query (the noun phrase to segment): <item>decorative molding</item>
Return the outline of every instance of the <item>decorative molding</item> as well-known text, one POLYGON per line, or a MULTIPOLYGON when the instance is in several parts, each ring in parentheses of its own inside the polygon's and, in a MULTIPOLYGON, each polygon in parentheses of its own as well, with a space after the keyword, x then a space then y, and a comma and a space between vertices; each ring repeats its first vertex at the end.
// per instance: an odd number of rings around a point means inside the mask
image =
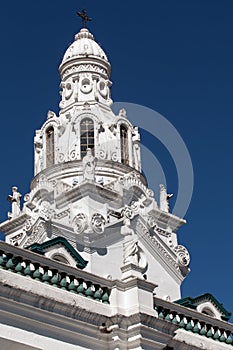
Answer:
POLYGON ((67 78, 70 75, 76 73, 84 72, 88 71, 88 72, 92 71, 100 74, 106 76, 108 76, 108 74, 107 70, 103 68, 96 64, 79 64, 75 65, 71 65, 73 66, 65 70, 64 71, 62 74, 63 79, 67 78))
POLYGON ((105 228, 106 221, 102 215, 98 213, 94 213, 91 220, 91 224, 94 232, 98 234, 102 234, 104 231, 104 226, 105 228))
POLYGON ((10 242, 12 245, 16 245, 17 244, 18 246, 18 242, 23 236, 23 232, 21 232, 15 235, 10 238, 10 242))
POLYGON ((154 234, 152 237, 149 232, 149 229, 143 221, 142 217, 139 217, 136 224, 136 231, 141 240, 144 241, 145 244, 150 253, 155 257, 161 265, 165 268, 168 273, 173 275, 173 278, 179 283, 183 282, 184 277, 181 272, 178 264, 176 260, 176 256, 174 252, 161 240, 154 234))
POLYGON ((174 248, 174 252, 176 253, 177 257, 177 262, 179 265, 180 266, 185 266, 185 267, 189 266, 190 262, 190 256, 188 251, 184 246, 180 245, 179 245, 174 248))
POLYGON ((43 234, 46 230, 46 226, 44 222, 40 221, 32 227, 31 228, 31 232, 29 236, 24 242, 24 246, 29 245, 33 243, 38 242, 40 238, 41 238, 43 234))
POLYGON ((58 219, 59 220, 69 215, 70 211, 70 209, 67 209, 58 213, 55 213, 54 215, 54 219, 58 219))
POLYGON ((171 233, 166 230, 159 227, 156 227, 155 231, 160 235, 167 237, 170 237, 171 235, 171 233))
MULTIPOLYGON (((156 220, 152 215, 148 215, 147 218, 147 224, 149 227, 150 228, 155 228, 156 226, 156 220)), ((157 231, 157 228, 156 229, 157 231)))
POLYGON ((150 197, 153 198, 154 194, 152 190, 148 189, 141 181, 140 176, 137 172, 133 171, 132 172, 123 176, 120 176, 118 179, 119 182, 124 188, 129 190, 130 188, 134 186, 139 188, 144 194, 146 197, 150 197))
POLYGON ((46 221, 51 221, 51 220, 54 216, 55 212, 54 209, 51 209, 51 205, 50 202, 46 201, 42 201, 40 205, 40 209, 39 216, 46 221))
POLYGON ((98 153, 98 157, 101 159, 106 159, 107 155, 106 151, 102 149, 100 149, 98 153))
POLYGON ((74 218, 72 222, 73 225, 71 226, 74 226, 74 232, 78 234, 80 234, 86 229, 87 225, 87 216, 83 213, 78 213, 74 218))

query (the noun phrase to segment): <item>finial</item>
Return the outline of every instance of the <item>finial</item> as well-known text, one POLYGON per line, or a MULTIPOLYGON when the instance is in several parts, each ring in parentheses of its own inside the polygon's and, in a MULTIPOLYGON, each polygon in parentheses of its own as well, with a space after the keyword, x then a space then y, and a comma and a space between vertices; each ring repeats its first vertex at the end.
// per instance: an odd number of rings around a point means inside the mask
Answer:
POLYGON ((82 12, 77 12, 77 15, 82 18, 82 22, 83 28, 86 28, 86 25, 87 21, 91 21, 92 19, 89 17, 88 16, 85 9, 82 9, 82 12))

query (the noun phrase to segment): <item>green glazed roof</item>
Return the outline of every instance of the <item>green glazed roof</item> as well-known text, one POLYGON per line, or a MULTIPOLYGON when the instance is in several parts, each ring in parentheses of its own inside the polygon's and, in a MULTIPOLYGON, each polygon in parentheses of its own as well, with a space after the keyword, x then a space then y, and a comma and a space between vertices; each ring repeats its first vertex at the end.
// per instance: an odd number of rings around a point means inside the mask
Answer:
POLYGON ((56 237, 56 238, 46 241, 40 244, 38 243, 34 243, 26 247, 25 248, 25 249, 29 249, 33 252, 43 255, 44 255, 47 249, 55 245, 60 244, 62 245, 76 262, 76 266, 81 269, 85 268, 88 262, 84 260, 81 256, 72 246, 64 237, 56 237))
POLYGON ((209 293, 204 293, 206 294, 203 294, 194 298, 188 296, 188 297, 183 298, 176 301, 174 302, 176 303, 183 306, 193 309, 196 309, 198 305, 202 302, 206 301, 210 301, 219 311, 221 314, 222 312, 222 319, 227 321, 229 320, 231 316, 231 312, 227 311, 224 307, 213 295, 209 293))

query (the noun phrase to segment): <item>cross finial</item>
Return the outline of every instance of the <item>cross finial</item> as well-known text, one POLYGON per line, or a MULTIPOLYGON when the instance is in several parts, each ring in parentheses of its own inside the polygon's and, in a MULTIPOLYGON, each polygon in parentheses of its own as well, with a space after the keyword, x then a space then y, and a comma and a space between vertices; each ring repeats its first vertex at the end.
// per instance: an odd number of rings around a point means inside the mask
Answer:
POLYGON ((86 25, 87 21, 91 21, 92 19, 89 17, 88 16, 85 9, 83 9, 82 12, 77 12, 77 15, 82 18, 82 22, 83 28, 86 28, 86 25))

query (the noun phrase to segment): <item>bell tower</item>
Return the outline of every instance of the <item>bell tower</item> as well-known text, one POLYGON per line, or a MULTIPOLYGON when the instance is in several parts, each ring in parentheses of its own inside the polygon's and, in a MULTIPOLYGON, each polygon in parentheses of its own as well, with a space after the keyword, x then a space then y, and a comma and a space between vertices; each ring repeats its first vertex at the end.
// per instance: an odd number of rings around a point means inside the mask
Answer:
POLYGON ((185 247, 178 244, 177 237, 177 230, 186 221, 169 213, 168 196, 165 186, 161 186, 160 193, 156 197, 161 199, 158 204, 141 171, 140 138, 139 129, 130 122, 124 108, 116 115, 112 112, 111 85, 110 77, 111 66, 105 53, 87 28, 82 28, 66 51, 59 68, 61 79, 61 100, 59 106, 59 114, 49 111, 42 127, 36 131, 34 141, 34 177, 31 182, 30 192, 24 196, 24 203, 22 209, 14 199, 20 195, 16 187, 12 196, 12 214, 0 227, 6 238, 6 242, 27 249, 44 249, 46 242, 46 257, 76 266, 74 259, 67 256, 67 252, 59 246, 58 242, 65 242, 79 254, 77 259, 82 262, 84 270, 109 279, 128 280, 138 277, 157 285, 156 294, 160 297, 170 300, 180 299, 180 286, 189 271, 189 254, 185 247))

